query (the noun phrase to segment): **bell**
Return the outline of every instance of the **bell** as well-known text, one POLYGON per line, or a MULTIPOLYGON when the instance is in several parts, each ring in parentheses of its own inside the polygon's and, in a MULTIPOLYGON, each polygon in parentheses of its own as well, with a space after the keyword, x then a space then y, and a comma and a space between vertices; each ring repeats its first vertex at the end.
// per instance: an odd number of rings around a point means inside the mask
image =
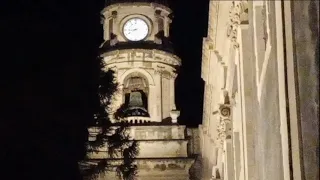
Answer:
POLYGON ((143 103, 142 96, 141 92, 137 91, 132 92, 130 94, 129 103, 129 107, 143 107, 143 103))

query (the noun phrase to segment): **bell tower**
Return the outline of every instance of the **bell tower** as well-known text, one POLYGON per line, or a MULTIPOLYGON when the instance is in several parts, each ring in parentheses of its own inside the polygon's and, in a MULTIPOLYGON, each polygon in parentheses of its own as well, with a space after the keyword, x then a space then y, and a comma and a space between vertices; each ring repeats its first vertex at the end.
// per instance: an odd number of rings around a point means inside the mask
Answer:
MULTIPOLYGON (((131 137, 138 142, 139 150, 139 155, 135 158, 135 162, 138 168, 137 180, 185 180, 189 179, 189 170, 195 159, 194 157, 199 151, 197 140, 198 134, 197 129, 190 129, 183 125, 179 125, 177 119, 180 115, 180 111, 176 110, 175 97, 175 80, 177 76, 177 70, 181 64, 181 59, 175 55, 171 44, 169 40, 170 24, 172 20, 172 11, 163 0, 115 0, 111 1, 107 1, 106 6, 102 11, 102 22, 104 31, 104 41, 100 47, 101 51, 100 55, 106 66, 106 70, 110 69, 114 71, 116 79, 119 85, 117 94, 115 93, 112 103, 110 117, 115 127, 120 122, 124 122, 130 125, 128 129, 131 137), (120 110, 122 116, 115 118, 114 113, 120 110)), ((99 152, 89 153, 88 156, 92 165, 98 160, 105 159, 112 164, 118 164, 121 159, 111 159, 105 149, 99 152)), ((108 171, 99 179, 118 179, 114 171, 108 171)), ((90 136, 89 141, 97 136, 100 127, 89 128, 90 136)))
POLYGON ((175 55, 169 40, 170 24, 172 20, 171 14, 172 12, 166 5, 165 1, 153 1, 149 0, 133 1, 128 0, 114 1, 109 1, 102 12, 103 18, 102 18, 104 33, 104 42, 101 46, 101 56, 106 64, 106 68, 114 70, 120 87, 118 92, 114 99, 112 110, 115 111, 121 107, 124 108, 125 116, 121 121, 146 123, 151 122, 166 122, 177 123, 177 118, 180 112, 176 110, 175 99, 175 88, 176 70, 181 64, 180 58, 175 55))

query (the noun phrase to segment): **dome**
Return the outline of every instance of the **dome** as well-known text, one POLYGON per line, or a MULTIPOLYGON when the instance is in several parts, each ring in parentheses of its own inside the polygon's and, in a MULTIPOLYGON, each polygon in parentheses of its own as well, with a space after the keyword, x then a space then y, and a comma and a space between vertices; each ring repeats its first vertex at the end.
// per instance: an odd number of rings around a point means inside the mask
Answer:
POLYGON ((105 3, 106 6, 113 4, 120 3, 128 3, 139 2, 154 3, 163 4, 161 5, 169 6, 168 4, 168 0, 106 0, 105 3))

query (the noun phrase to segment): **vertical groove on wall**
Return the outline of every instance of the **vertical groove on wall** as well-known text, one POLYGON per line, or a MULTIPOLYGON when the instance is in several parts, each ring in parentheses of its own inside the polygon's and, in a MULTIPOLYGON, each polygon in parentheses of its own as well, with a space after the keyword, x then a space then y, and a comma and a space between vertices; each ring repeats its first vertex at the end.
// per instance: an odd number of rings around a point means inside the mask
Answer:
MULTIPOLYGON (((292 159, 292 155, 291 157, 292 152, 291 135, 290 116, 289 105, 288 88, 288 80, 286 76, 287 76, 287 52, 286 45, 287 47, 286 36, 286 26, 281 26, 283 27, 282 31, 283 35, 283 47, 284 55, 283 53, 284 59, 284 72, 285 76, 284 80, 285 84, 285 95, 286 107, 287 121, 288 139, 288 152, 289 166, 290 180, 293 180, 293 174, 292 159)), ((286 23, 285 19, 284 2, 282 1, 281 0, 282 22, 286 23)))

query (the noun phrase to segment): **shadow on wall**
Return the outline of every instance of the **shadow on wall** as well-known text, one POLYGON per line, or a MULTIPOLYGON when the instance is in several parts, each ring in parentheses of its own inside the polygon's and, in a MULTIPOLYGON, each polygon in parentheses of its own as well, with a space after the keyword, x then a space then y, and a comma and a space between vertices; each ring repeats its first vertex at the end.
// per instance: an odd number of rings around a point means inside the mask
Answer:
POLYGON ((194 162, 189 170, 189 179, 192 180, 202 180, 202 167, 203 169, 202 163, 202 159, 201 155, 198 155, 195 160, 195 162, 194 162))

